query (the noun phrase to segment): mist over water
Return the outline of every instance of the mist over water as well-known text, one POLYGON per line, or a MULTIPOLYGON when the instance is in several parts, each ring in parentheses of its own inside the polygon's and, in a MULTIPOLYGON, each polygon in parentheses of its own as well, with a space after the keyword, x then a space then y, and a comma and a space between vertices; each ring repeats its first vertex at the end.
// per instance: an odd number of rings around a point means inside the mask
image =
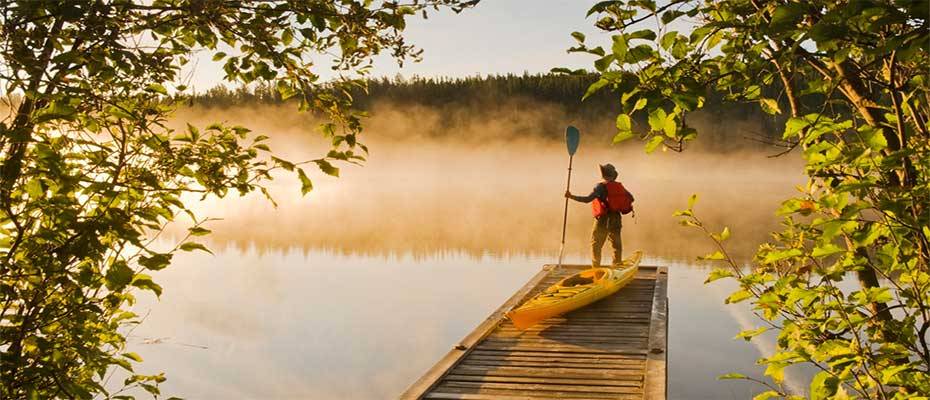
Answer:
MULTIPOLYGON (((131 349, 145 357, 142 373, 168 372, 162 392, 192 399, 229 398, 383 399, 396 397, 546 263, 554 263, 558 254, 568 159, 561 132, 542 131, 546 125, 575 123, 582 131, 582 142, 573 164, 572 193, 585 195, 600 181, 597 164, 609 162, 618 167, 621 182, 635 195, 636 217, 624 216, 623 238, 625 254, 644 249, 647 264, 670 265, 669 398, 692 399, 748 398, 763 388, 740 382, 718 382, 716 376, 732 371, 761 376, 754 362, 767 347, 730 339, 754 319, 747 309, 722 305, 729 283, 711 287, 702 284, 708 266, 696 264, 693 257, 712 251, 711 243, 693 228, 680 227, 672 212, 686 207, 689 195, 698 193, 697 214, 718 232, 726 224, 733 232, 729 251, 746 261, 779 223, 774 211, 804 180, 800 161, 792 157, 767 158, 768 152, 746 149, 711 151, 699 143, 682 154, 660 151, 648 156, 637 141, 611 147, 612 121, 574 121, 558 108, 516 100, 499 107, 464 108, 452 114, 421 107, 375 106, 362 139, 372 150, 364 166, 342 165, 338 180, 308 168, 315 190, 302 198, 296 178, 280 173, 268 187, 278 203, 277 209, 259 194, 206 200, 194 207, 201 217, 223 218, 208 225, 215 232, 205 240, 216 255, 189 252, 176 256, 174 265, 154 277, 166 289, 159 302, 144 295, 136 308, 149 316, 130 336, 131 349)), ((287 160, 300 161, 318 157, 328 151, 328 141, 315 132, 316 121, 287 107, 266 106, 223 110, 195 108, 180 111, 177 120, 203 126, 216 121, 242 121, 257 134, 271 135, 271 148, 287 160)), ((590 205, 570 202, 565 262, 589 263, 590 205)), ((183 221, 168 232, 165 245, 180 237, 187 225, 183 221)), ((707 127, 727 126, 727 122, 716 121, 707 127)))
MULTIPOLYGON (((210 199, 199 206, 200 214, 224 219, 212 224, 214 242, 282 249, 293 246, 352 254, 381 255, 401 253, 424 255, 457 250, 470 255, 552 255, 558 251, 568 159, 561 132, 542 132, 537 129, 557 111, 546 106, 526 107, 526 114, 473 112, 470 119, 455 115, 455 125, 443 125, 444 116, 424 108, 405 110, 387 106, 376 108, 367 122, 363 140, 372 150, 364 166, 344 165, 338 180, 307 167, 316 190, 302 198, 294 178, 280 173, 269 189, 278 203, 277 210, 258 193, 242 198, 210 199)), ((792 155, 776 158, 767 157, 771 152, 745 150, 725 152, 696 151, 644 153, 640 142, 632 141, 614 147, 610 143, 611 130, 598 123, 575 122, 582 130, 582 143, 573 163, 572 193, 587 195, 600 179, 597 165, 609 162, 619 168, 620 180, 635 196, 635 217, 625 215, 623 233, 625 249, 642 249, 649 255, 690 261, 711 247, 698 231, 681 227, 672 213, 686 207, 689 195, 698 194, 697 214, 711 227, 729 226, 733 234, 732 253, 746 259, 779 223, 773 211, 804 182, 801 162, 792 155)), ((284 107, 265 107, 253 110, 233 109, 209 113, 192 110, 178 120, 192 119, 203 124, 218 120, 247 120, 254 131, 272 136, 271 148, 291 160, 307 160, 325 153, 327 143, 315 130, 315 122, 284 107)), ((591 217, 589 205, 570 202, 566 251, 587 256, 591 217)))

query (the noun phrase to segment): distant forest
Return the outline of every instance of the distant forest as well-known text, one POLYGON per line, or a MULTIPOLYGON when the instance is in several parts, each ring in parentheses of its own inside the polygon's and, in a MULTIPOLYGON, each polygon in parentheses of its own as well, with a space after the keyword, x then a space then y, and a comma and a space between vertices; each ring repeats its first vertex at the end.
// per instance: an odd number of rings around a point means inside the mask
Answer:
MULTIPOLYGON (((597 79, 597 75, 531 74, 525 73, 521 75, 513 74, 448 78, 400 77, 371 79, 367 81, 367 94, 361 87, 351 94, 358 110, 369 111, 384 103, 397 107, 414 106, 430 107, 440 112, 449 111, 448 115, 461 115, 460 110, 489 110, 519 113, 534 102, 554 107, 575 121, 583 121, 600 126, 612 126, 620 110, 619 95, 608 90, 602 90, 582 101, 582 97, 589 85, 597 79)), ((705 109, 694 114, 689 123, 710 132, 701 139, 719 150, 757 145, 761 141, 769 141, 782 136, 776 129, 778 120, 765 113, 755 104, 721 105, 720 99, 708 98, 705 109)), ((251 87, 230 88, 220 85, 203 92, 191 95, 189 105, 211 108, 225 108, 253 104, 280 104, 285 102, 271 84, 258 84, 251 87)), ((558 134, 565 126, 547 126, 540 131, 558 134)), ((449 123, 453 128, 459 121, 452 117, 449 123)))
MULTIPOLYGON (((379 101, 388 100, 400 104, 414 104, 439 107, 459 103, 489 102, 516 97, 521 97, 558 104, 571 111, 592 110, 606 111, 615 104, 613 95, 606 91, 602 91, 582 102, 580 101, 588 86, 598 78, 596 74, 578 75, 534 74, 508 74, 452 78, 442 77, 438 78, 410 77, 379 78, 367 80, 368 94, 359 89, 352 93, 356 107, 366 110, 379 101)), ((283 102, 280 95, 272 84, 257 84, 250 88, 243 86, 231 89, 221 84, 202 93, 193 94, 194 103, 207 106, 222 107, 253 103, 276 104, 283 102)))

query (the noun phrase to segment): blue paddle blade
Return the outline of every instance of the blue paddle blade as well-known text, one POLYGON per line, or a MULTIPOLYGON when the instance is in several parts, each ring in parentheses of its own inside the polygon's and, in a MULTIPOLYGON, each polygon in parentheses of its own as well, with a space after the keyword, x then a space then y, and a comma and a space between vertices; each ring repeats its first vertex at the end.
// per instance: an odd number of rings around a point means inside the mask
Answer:
POLYGON ((570 156, 575 154, 579 145, 580 139, 580 132, 576 127, 572 126, 568 126, 566 130, 566 141, 568 153, 570 156))

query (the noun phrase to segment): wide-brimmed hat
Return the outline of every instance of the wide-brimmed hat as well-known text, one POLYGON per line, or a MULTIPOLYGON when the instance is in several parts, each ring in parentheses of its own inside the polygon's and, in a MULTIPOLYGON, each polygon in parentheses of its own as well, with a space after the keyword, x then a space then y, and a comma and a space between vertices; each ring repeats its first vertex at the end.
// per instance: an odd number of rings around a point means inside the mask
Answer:
POLYGON ((611 178, 611 177, 615 178, 619 175, 616 169, 613 165, 608 163, 608 164, 599 165, 599 167, 602 177, 607 178, 611 178))

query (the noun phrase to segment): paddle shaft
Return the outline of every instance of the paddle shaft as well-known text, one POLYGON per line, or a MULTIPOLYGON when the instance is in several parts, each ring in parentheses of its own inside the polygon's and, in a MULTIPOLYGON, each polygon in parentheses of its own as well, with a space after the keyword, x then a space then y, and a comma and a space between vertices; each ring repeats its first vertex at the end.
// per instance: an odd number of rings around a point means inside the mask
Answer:
MULTIPOLYGON (((563 214, 563 225, 562 230, 561 243, 559 252, 558 265, 560 268, 562 260, 564 248, 566 232, 567 220, 567 209, 569 200, 566 196, 563 214)), ((566 191, 569 191, 570 189, 571 174, 572 168, 573 155, 570 155, 568 170, 568 175, 566 187, 566 191)))

